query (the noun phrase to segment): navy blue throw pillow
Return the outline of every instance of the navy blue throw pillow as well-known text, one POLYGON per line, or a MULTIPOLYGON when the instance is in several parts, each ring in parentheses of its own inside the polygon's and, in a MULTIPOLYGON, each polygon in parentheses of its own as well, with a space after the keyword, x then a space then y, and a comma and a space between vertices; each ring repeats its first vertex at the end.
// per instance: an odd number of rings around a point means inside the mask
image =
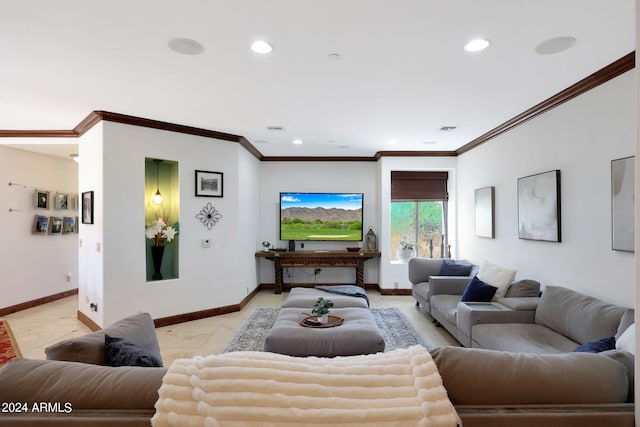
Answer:
POLYGON ((162 363, 152 354, 145 349, 129 341, 119 338, 114 338, 105 333, 105 360, 108 365, 116 367, 123 366, 159 367, 162 367, 162 363))
POLYGON ((609 350, 615 350, 615 337, 612 336, 591 341, 585 343, 577 347, 573 352, 586 352, 597 353, 609 350))
POLYGON ((498 288, 494 286, 488 284, 482 281, 475 276, 474 276, 468 284, 462 296, 461 302, 487 302, 491 301, 496 292, 498 288))
POLYGON ((473 266, 468 264, 462 264, 447 260, 443 260, 440 271, 439 276, 468 276, 471 272, 473 266))

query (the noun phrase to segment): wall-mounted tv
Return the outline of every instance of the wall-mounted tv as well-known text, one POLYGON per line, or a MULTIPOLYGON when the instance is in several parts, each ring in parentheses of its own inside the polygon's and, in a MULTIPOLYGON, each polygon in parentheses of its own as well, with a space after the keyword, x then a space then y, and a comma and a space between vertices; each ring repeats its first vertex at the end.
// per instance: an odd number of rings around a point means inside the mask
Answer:
POLYGON ((280 192, 280 240, 309 241, 362 241, 363 235, 363 193, 316 193, 280 192))

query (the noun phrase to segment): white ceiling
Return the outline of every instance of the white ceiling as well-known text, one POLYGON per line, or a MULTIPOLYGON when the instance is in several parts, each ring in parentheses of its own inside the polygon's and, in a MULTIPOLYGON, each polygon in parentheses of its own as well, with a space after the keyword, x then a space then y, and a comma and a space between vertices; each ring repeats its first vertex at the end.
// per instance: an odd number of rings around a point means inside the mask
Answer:
MULTIPOLYGON (((627 54, 635 50, 634 0, 321 0, 198 0, 166 1, 151 0, 91 2, 85 0, 19 1, 0 0, 0 58, 0 129, 72 129, 93 110, 103 110, 245 136, 264 156, 371 156, 385 150, 452 151, 627 54), (573 47, 561 53, 544 56, 533 51, 542 41, 563 35, 577 38, 573 47), (205 46, 204 54, 191 56, 177 54, 167 47, 168 40, 178 37, 192 38, 205 46), (466 53, 462 46, 475 37, 488 38, 493 44, 483 52, 466 53), (273 53, 261 56, 250 51, 249 44, 261 37, 274 45, 273 53), (454 132, 440 132, 442 126, 458 126, 454 132), (283 126, 284 131, 269 131, 267 126, 283 126), (304 141, 301 146, 291 144, 296 137, 304 141), (338 60, 328 58, 333 52, 342 57, 338 60)), ((37 149, 50 148, 39 141, 3 138, 1 144, 38 143, 37 149)), ((60 155, 68 156, 77 141, 52 138, 52 144, 71 143, 60 155)))

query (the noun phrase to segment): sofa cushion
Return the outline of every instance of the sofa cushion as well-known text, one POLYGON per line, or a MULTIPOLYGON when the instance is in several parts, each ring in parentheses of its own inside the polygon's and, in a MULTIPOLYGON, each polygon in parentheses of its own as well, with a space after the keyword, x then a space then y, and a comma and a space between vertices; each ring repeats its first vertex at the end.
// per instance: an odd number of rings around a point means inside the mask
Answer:
POLYGON ((460 262, 455 262, 451 260, 444 259, 442 263, 440 271, 438 275, 443 276, 469 276, 473 266, 472 264, 460 262))
POLYGON ((615 335, 621 319, 626 309, 563 287, 555 286, 546 286, 536 311, 535 322, 551 329, 581 344, 592 340, 615 335))
POLYGON ((623 403, 627 400, 628 382, 626 369, 622 364, 602 355, 589 353, 541 354, 516 353, 454 347, 441 347, 431 352, 451 401, 457 405, 473 404, 478 405, 535 404, 578 404, 623 403))
POLYGON ((141 313, 127 317, 116 322, 104 329, 76 338, 71 338, 45 348, 45 352, 47 360, 56 360, 87 363, 99 365, 106 365, 104 339, 105 334, 125 339, 147 350, 152 354, 162 363, 162 359, 153 321, 149 313, 141 313))
POLYGON ((24 359, 12 359, 12 361, 0 369, 0 384, 11 384, 11 387, 0 387, 0 402, 26 402, 30 404, 41 402, 54 402, 71 403, 72 410, 89 409, 153 409, 158 397, 158 390, 162 383, 162 379, 166 372, 165 368, 122 367, 118 368, 71 362, 24 359))
POLYGON ((461 302, 486 302, 491 301, 497 290, 497 288, 482 281, 475 276, 474 276, 469 283, 466 288, 461 298, 461 302))
POLYGON ((628 327, 635 323, 635 316, 634 309, 627 309, 624 313, 620 321, 617 331, 615 335, 617 341, 624 332, 625 332, 628 327))
POLYGON ((116 367, 127 366, 154 367, 162 367, 162 363, 155 356, 145 349, 135 344, 121 338, 112 337, 105 333, 105 363, 110 366, 116 367))
POLYGON ((540 283, 534 280, 524 279, 513 283, 509 286, 506 293, 504 297, 506 298, 527 297, 538 297, 540 294, 540 283))
POLYGON ((614 350, 616 347, 615 341, 615 337, 607 337, 599 339, 593 340, 580 345, 573 352, 585 352, 598 353, 609 350, 614 350))
POLYGON ((494 300, 504 297, 507 291, 507 289, 512 283, 516 273, 516 270, 506 269, 485 260, 481 265, 477 275, 479 279, 489 284, 498 288, 494 297, 494 300))
POLYGON ((472 331, 473 346, 483 348, 505 351, 546 354, 571 352, 580 344, 562 335, 557 333, 546 327, 533 323, 496 323, 492 324, 478 324, 473 326, 472 331))

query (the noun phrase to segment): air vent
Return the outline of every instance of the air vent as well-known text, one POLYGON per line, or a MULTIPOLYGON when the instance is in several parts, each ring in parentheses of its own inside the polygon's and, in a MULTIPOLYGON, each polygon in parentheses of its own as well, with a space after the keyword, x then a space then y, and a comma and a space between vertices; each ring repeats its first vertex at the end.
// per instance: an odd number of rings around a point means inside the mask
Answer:
POLYGON ((280 126, 268 126, 265 128, 269 131, 283 131, 284 129, 284 127, 280 126))
POLYGON ((444 126, 439 129, 439 130, 445 132, 450 132, 458 128, 456 127, 458 126, 444 126))

